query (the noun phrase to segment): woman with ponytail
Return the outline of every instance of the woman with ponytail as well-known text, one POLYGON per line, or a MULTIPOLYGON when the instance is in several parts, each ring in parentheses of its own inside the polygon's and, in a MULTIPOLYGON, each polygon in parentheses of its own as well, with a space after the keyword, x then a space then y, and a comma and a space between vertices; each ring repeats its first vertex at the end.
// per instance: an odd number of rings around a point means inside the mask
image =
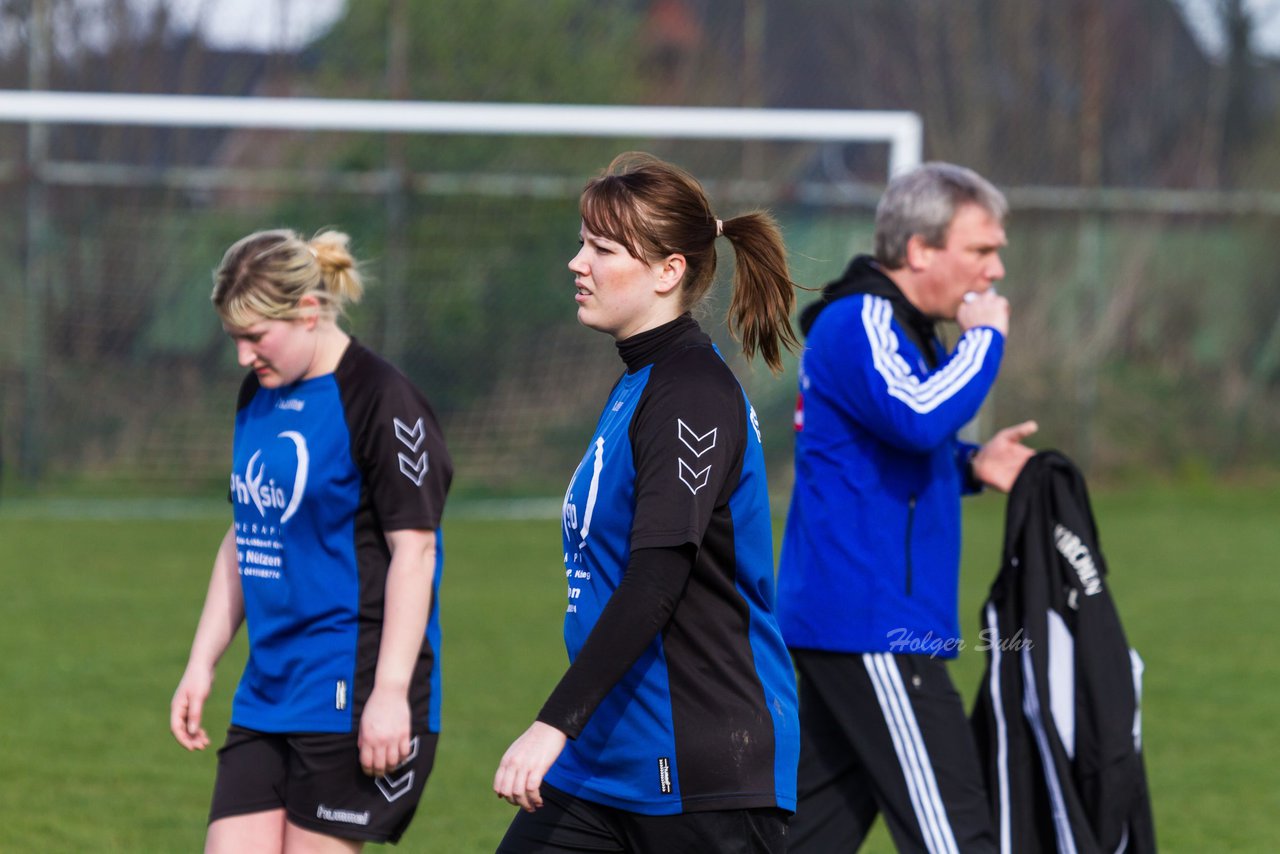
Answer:
POLYGON ((230 494, 234 519, 221 544, 185 671, 171 703, 171 732, 187 750, 202 750, 211 742, 200 722, 217 663, 243 622, 249 634, 249 657, 233 701, 231 725, 220 753, 205 848, 207 852, 359 851, 365 841, 395 842, 409 825, 432 765, 439 728, 439 628, 436 605, 442 558, 439 525, 452 470, 439 425, 426 399, 403 374, 343 331, 337 322, 347 304, 359 301, 364 287, 346 235, 328 230, 307 241, 290 230, 251 233, 228 249, 214 276, 213 305, 246 370, 236 410, 230 494))
POLYGON ((787 817, 794 808, 799 743, 793 670, 774 617, 771 522, 758 421, 737 380, 690 312, 704 299, 714 280, 718 239, 729 240, 736 260, 729 321, 747 357, 760 353, 775 372, 781 369, 781 351, 796 344, 788 320, 795 296, 778 228, 765 213, 718 219, 698 182, 683 170, 647 155, 624 154, 586 187, 580 200, 582 248, 570 262, 579 322, 614 337, 624 367, 564 498, 562 527, 568 596, 564 633, 571 664, 530 728, 509 747, 494 777, 496 794, 520 808, 498 850, 502 852, 617 851, 784 851, 787 817))

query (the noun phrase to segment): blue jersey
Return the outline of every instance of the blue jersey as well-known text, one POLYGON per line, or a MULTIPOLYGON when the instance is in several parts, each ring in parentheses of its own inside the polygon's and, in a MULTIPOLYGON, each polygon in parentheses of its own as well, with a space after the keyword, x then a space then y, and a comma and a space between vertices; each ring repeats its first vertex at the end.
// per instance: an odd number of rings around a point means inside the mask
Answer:
POLYGON ((400 372, 352 339, 335 372, 274 389, 262 388, 252 374, 244 381, 237 410, 230 492, 250 654, 233 702, 232 723, 265 732, 353 732, 372 687, 381 636, 385 584, 390 555, 383 532, 410 529, 437 531, 437 554, 429 622, 409 693, 415 726, 438 732, 440 706, 438 593, 444 551, 438 528, 452 468, 436 419, 425 399, 400 372))
POLYGON ((574 796, 637 813, 660 815, 696 811, 772 807, 794 810, 798 739, 794 673, 773 614, 774 581, 771 524, 759 428, 755 413, 735 378, 696 323, 687 316, 619 344, 629 369, 610 394, 586 452, 571 481, 563 505, 564 562, 568 591, 564 636, 571 661, 576 659, 622 580, 634 550, 680 547, 696 550, 692 571, 665 626, 650 628, 651 638, 638 660, 612 685, 546 777, 548 782, 574 796))
POLYGON ((796 418, 795 481, 779 565, 779 617, 790 647, 842 652, 901 652, 955 657, 959 647, 958 584, 960 553, 960 497, 969 487, 966 476, 971 445, 958 441, 956 432, 976 414, 996 378, 1003 350, 1004 336, 990 327, 969 328, 947 354, 928 323, 868 258, 858 258, 844 280, 856 291, 821 308, 809 331, 799 370, 800 395, 796 418))

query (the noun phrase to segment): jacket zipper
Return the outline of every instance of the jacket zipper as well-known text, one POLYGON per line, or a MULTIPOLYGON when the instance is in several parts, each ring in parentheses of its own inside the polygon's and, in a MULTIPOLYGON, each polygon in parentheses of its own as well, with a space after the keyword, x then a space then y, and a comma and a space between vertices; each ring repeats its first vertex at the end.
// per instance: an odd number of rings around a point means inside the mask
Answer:
POLYGON ((905 552, 906 573, 905 578, 905 591, 908 596, 912 595, 913 570, 912 561, 912 533, 914 521, 914 515, 916 504, 916 496, 909 497, 906 529, 905 552))

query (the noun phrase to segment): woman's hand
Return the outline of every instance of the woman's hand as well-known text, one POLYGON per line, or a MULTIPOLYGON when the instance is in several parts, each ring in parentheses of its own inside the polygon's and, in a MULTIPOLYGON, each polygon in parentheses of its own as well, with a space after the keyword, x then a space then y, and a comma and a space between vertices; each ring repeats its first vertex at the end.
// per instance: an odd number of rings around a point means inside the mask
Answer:
POLYGON ((203 706, 210 692, 213 679, 213 671, 189 666, 179 683, 171 702, 170 726, 171 732, 180 745, 189 751, 202 750, 209 745, 209 737, 201 725, 203 706))
POLYGON ((398 767, 410 756, 412 746, 409 703, 404 693, 375 687, 371 693, 362 713, 358 740, 361 766, 364 773, 375 777, 384 776, 398 767))
POLYGON ((494 779, 494 790, 499 797, 532 813, 543 805, 540 789, 544 777, 564 748, 568 738, 563 732, 547 724, 535 721, 508 749, 502 759, 494 779))

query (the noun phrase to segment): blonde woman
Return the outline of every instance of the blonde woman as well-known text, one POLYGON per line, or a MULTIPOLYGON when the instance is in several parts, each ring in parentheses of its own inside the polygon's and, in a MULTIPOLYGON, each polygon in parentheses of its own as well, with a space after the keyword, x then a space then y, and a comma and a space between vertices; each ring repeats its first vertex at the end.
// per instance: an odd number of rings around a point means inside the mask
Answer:
POLYGON ((411 820, 433 762, 439 724, 439 627, 436 604, 442 561, 439 525, 452 470, 439 425, 426 399, 403 374, 343 331, 337 322, 345 307, 362 296, 362 282, 346 236, 329 230, 307 241, 290 230, 252 233, 229 248, 214 276, 213 304, 247 374, 237 403, 230 494, 235 519, 219 547, 188 663, 171 705, 171 733, 186 750, 202 750, 211 741, 200 723, 217 662, 243 622, 249 635, 249 657, 233 702, 230 728, 219 757, 205 850, 212 852, 358 852, 365 841, 396 841, 411 820))

